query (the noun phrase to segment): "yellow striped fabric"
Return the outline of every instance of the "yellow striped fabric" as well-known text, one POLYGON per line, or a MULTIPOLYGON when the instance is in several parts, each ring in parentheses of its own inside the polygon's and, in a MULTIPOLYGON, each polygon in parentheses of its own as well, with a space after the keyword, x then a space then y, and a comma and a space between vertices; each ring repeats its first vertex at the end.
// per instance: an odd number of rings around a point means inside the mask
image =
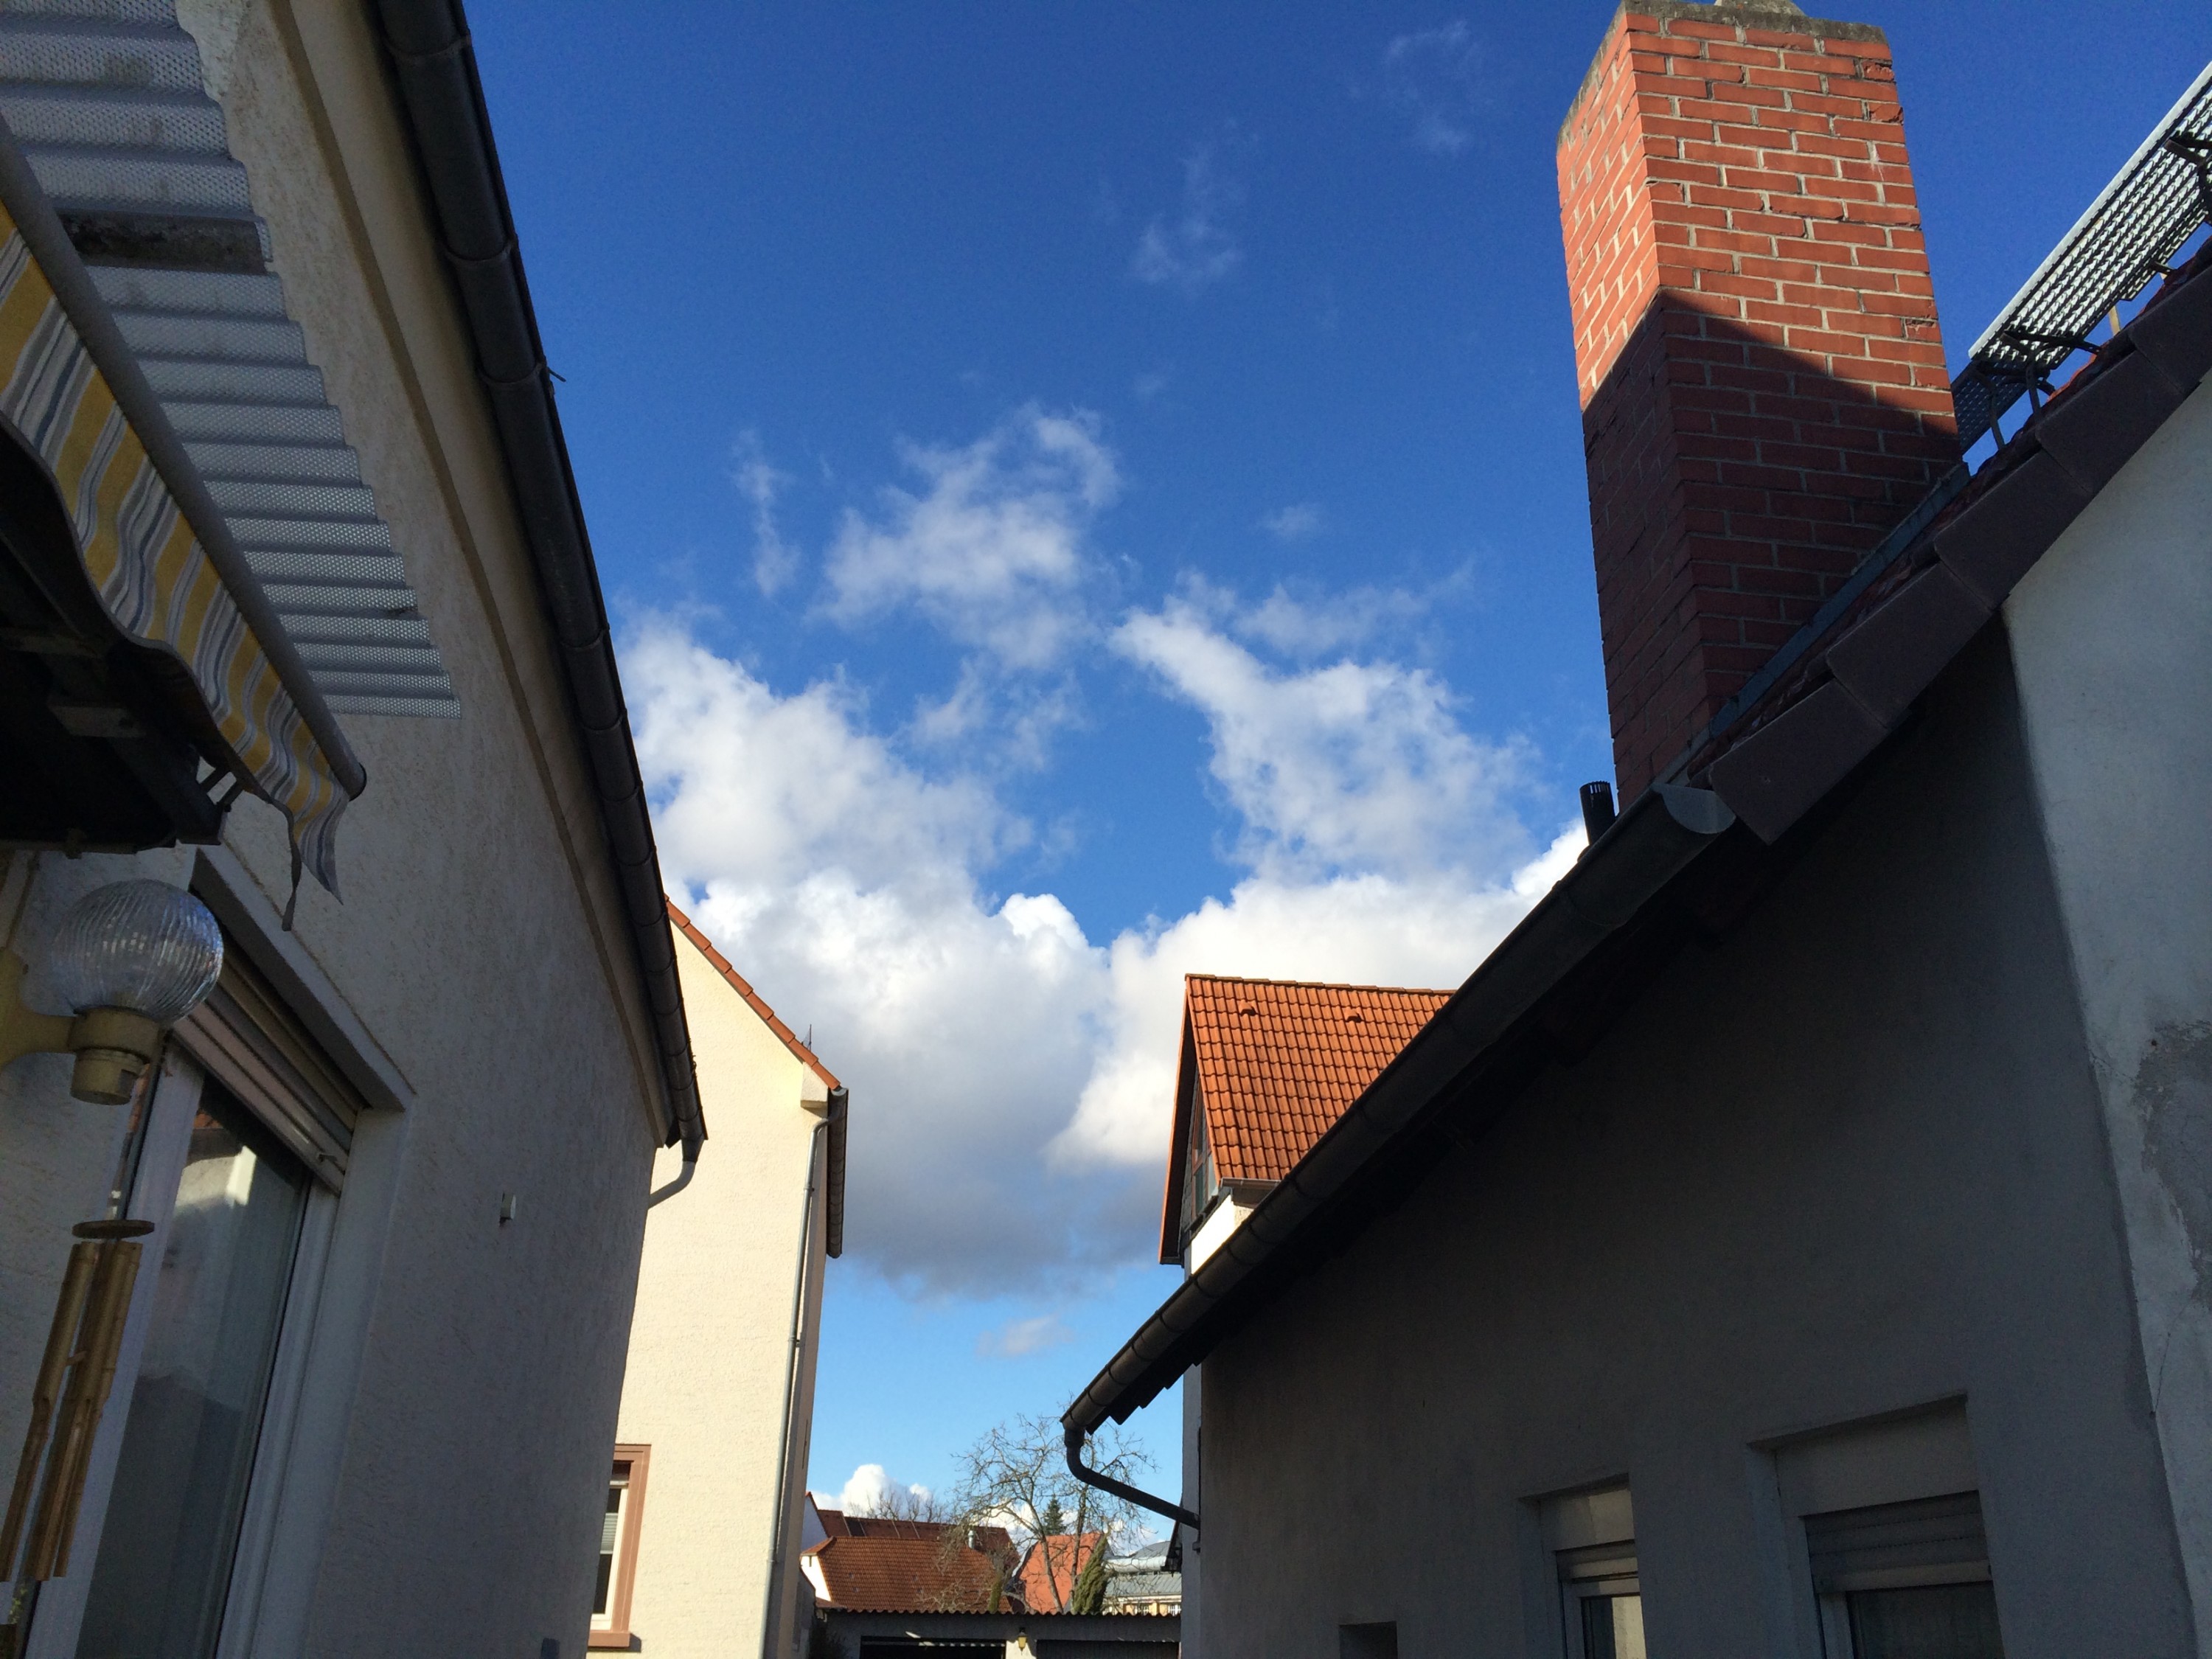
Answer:
POLYGON ((250 786, 285 812, 302 863, 336 893, 335 833, 347 800, 324 754, 130 425, 12 221, 0 210, 0 416, 46 465, 72 521, 80 561, 112 621, 134 640, 169 651, 186 665, 250 786))

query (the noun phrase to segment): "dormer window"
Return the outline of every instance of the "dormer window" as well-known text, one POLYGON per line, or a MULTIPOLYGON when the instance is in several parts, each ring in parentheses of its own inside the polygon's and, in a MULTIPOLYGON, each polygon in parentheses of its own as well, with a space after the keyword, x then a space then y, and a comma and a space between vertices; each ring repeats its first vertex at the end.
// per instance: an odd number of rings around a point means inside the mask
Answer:
POLYGON ((1182 1221, 1182 1241, 1187 1247, 1191 1233, 1208 1211, 1219 1188, 1207 1129, 1203 1090, 1194 1079, 1189 1118, 1191 1127, 1186 1152, 1182 1221))

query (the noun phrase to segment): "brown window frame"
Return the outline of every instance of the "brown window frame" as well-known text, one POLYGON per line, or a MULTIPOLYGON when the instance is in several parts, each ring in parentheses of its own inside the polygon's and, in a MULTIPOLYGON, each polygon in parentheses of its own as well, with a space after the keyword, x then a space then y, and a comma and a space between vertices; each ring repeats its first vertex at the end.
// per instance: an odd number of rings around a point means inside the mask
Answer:
POLYGON ((633 1642, 630 1619, 639 1541, 647 1482, 651 1449, 647 1444, 620 1443, 614 1446, 609 1479, 611 1483, 615 1468, 626 1465, 629 1470, 626 1498, 610 1587, 607 1628, 591 1628, 586 1638, 587 1650, 629 1649, 633 1642))

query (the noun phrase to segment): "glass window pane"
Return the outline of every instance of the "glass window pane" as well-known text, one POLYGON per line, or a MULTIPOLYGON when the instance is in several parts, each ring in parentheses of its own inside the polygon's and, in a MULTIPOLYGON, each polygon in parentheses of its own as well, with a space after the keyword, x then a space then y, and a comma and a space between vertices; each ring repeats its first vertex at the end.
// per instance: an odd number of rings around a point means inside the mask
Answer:
POLYGON ((201 1659, 214 1652, 307 1188, 306 1173, 243 1108, 211 1080, 205 1084, 168 1232, 159 1260, 144 1264, 157 1274, 143 1359, 129 1403, 125 1434, 77 1650, 79 1659, 201 1659))
POLYGON ((1639 1594, 1607 1596, 1588 1596, 1581 1599, 1584 1659, 1646 1659, 1639 1594))
POLYGON ((2002 1659, 1992 1584, 1986 1583, 1855 1592, 1846 1597, 1855 1659, 2002 1659))
POLYGON ((606 1628, 611 1623, 611 1601, 615 1568, 619 1550, 630 1464, 617 1463, 608 1487, 597 1574, 593 1609, 593 1625, 606 1628))

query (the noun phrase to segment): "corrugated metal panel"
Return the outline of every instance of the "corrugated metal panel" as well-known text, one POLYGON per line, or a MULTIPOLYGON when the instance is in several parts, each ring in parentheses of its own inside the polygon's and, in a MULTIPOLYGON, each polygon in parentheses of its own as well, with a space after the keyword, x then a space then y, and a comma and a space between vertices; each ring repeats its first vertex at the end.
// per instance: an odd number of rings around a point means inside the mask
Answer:
POLYGON ((341 712, 453 717, 459 708, 397 550, 285 301, 242 166, 229 155, 221 108, 206 94, 196 42, 177 25, 173 0, 0 0, 0 112, 60 214, 179 436, 331 707, 341 712))

